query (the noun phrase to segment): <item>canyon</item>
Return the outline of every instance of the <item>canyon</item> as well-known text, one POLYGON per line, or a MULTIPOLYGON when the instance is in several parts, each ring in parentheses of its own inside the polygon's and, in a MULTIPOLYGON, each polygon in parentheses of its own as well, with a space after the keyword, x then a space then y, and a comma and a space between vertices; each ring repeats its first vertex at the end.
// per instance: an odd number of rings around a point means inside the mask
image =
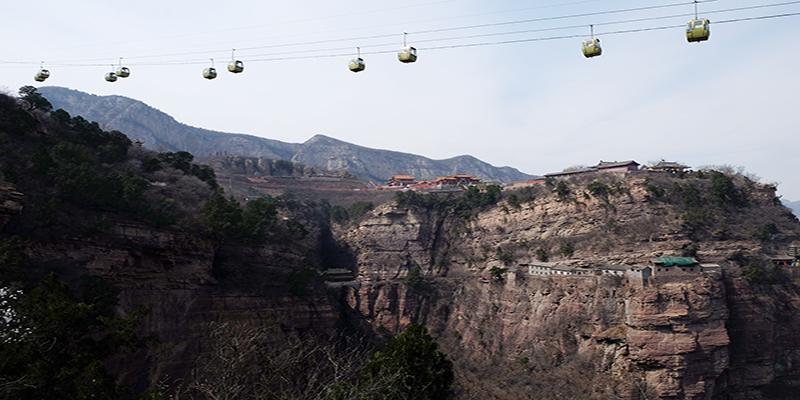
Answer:
POLYGON ((107 362, 120 380, 140 390, 162 385, 173 386, 190 377, 198 358, 213 346, 208 335, 213 326, 275 326, 304 334, 365 336, 378 343, 414 323, 425 325, 454 363, 457 399, 791 399, 800 387, 800 312, 800 274, 797 267, 773 265, 772 258, 786 254, 800 238, 800 223, 775 195, 776 188, 737 174, 709 171, 673 174, 642 171, 590 174, 503 192, 497 187, 470 188, 458 193, 397 192, 392 198, 376 197, 376 207, 356 218, 334 222, 328 202, 277 198, 274 218, 259 241, 247 240, 245 236, 219 235, 208 204, 222 201, 222 211, 232 208, 206 170, 177 155, 149 153, 131 144, 123 135, 104 132, 84 120, 63 115, 22 112, 14 100, 0 99, 10 104, 0 116, 0 139, 18 149, 0 156, 0 240, 23 242, 30 275, 52 272, 73 286, 86 276, 99 277, 118 290, 120 316, 141 312, 140 332, 154 340, 149 347, 107 362), (601 272, 613 266, 653 267, 654 260, 664 256, 689 258, 720 267, 700 269, 676 276, 655 276, 637 280, 601 272), (177 219, 160 223, 150 209, 109 196, 98 200, 113 182, 123 195, 140 186, 139 203, 171 204, 177 219), (581 275, 543 276, 530 273, 533 264, 581 270, 581 275), (86 142, 96 147, 99 161, 73 156, 86 142), (344 284, 325 282, 327 269, 349 273, 344 284), (80 177, 95 191, 73 190, 80 177), (54 143, 51 160, 42 143, 54 143), (95 176, 83 172, 89 164, 95 176))

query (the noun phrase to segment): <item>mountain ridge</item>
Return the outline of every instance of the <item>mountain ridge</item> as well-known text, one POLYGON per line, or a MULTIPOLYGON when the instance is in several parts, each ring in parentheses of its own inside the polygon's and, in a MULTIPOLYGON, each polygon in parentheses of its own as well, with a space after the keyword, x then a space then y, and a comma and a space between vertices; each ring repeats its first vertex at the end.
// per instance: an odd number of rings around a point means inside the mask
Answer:
POLYGON ((800 216, 800 201, 783 200, 783 204, 788 208, 793 211, 794 214, 800 216))
POLYGON ((48 86, 38 89, 55 107, 99 123, 103 128, 119 130, 135 140, 143 141, 145 147, 163 151, 187 151, 199 157, 221 154, 288 160, 330 170, 345 171, 360 177, 375 181, 383 181, 395 174, 403 173, 413 175, 420 179, 431 179, 439 176, 460 173, 468 173, 490 181, 510 182, 528 179, 535 177, 511 167, 496 167, 470 155, 461 155, 438 160, 410 153, 383 149, 375 149, 350 143, 322 134, 315 134, 303 143, 292 143, 241 133, 226 133, 192 126, 178 121, 172 116, 141 101, 117 95, 101 96, 61 87, 48 86))

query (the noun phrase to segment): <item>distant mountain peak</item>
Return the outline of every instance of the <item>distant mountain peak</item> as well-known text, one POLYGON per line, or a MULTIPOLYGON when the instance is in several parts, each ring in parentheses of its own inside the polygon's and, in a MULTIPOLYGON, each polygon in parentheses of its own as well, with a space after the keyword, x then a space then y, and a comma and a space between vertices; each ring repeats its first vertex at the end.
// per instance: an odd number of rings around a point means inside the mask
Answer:
POLYGON ((323 134, 316 134, 303 143, 304 145, 321 143, 346 144, 350 144, 343 141, 327 135, 323 134))
POLYGON ((179 122, 169 115, 140 101, 121 96, 99 96, 61 87, 41 87, 40 92, 57 108, 61 108, 74 115, 80 115, 89 120, 95 121, 105 128, 119 130, 135 140, 142 141, 146 147, 161 151, 188 151, 198 157, 225 155, 288 160, 332 171, 341 171, 375 181, 384 181, 393 175, 400 173, 413 175, 419 179, 428 179, 455 173, 464 173, 474 175, 486 180, 505 182, 529 179, 533 177, 510 167, 495 167, 467 154, 442 160, 437 160, 413 154, 387 150, 374 149, 349 143, 323 134, 316 134, 303 143, 289 143, 250 135, 219 132, 193 127, 179 122))

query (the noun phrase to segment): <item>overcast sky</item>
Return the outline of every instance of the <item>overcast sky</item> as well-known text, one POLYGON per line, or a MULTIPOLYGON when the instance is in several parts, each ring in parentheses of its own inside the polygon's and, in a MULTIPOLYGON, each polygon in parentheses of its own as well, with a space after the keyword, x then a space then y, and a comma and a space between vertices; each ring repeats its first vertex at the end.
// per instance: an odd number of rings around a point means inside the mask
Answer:
MULTIPOLYGON (((292 142, 303 142, 318 132, 365 146, 415 153, 438 159, 468 153, 496 165, 509 165, 529 173, 540 174, 604 160, 634 159, 642 163, 662 159, 681 161, 693 166, 728 164, 740 166, 770 182, 778 182, 785 198, 800 199, 800 179, 797 175, 800 78, 800 17, 713 25, 710 42, 687 44, 682 28, 602 36, 604 55, 587 61, 580 53, 580 38, 428 51, 425 47, 588 33, 588 27, 440 41, 425 40, 616 21, 692 13, 692 5, 635 12, 414 34, 418 31, 674 3, 682 0, 503 1, 446 0, 390 1, 243 1, 233 2, 140 0, 132 2, 42 0, 1 2, 0 61, 45 61, 53 76, 46 83, 103 95, 116 94, 139 99, 191 125, 223 131, 247 133, 292 142), (401 44, 403 31, 411 32, 409 42, 420 48, 418 63, 401 65, 393 53, 364 55, 368 69, 358 75, 347 71, 348 55, 310 59, 254 62, 249 60, 315 54, 338 55, 360 44, 366 52, 392 50, 401 44), (129 57, 128 64, 198 61, 198 65, 134 65, 131 78, 110 85, 102 79, 111 66, 59 66, 71 60, 83 64, 113 64, 120 57, 129 57), (223 71, 233 48, 262 47, 237 53, 247 68, 238 76, 223 71), (213 56, 221 76, 212 82, 201 79, 203 64, 213 56), (337 39, 388 34, 394 37, 343 41, 337 39), (331 40, 313 45, 283 46, 289 43, 331 40), (145 58, 134 57, 176 53, 197 53, 145 58)), ((38 65, 0 64, 0 88, 11 91, 30 83, 38 65)), ((800 11, 800 4, 710 15, 711 21, 800 11)), ((783 2, 787 0, 723 0, 702 4, 700 12, 783 2)), ((682 24, 688 17, 597 27, 600 32, 682 24)))

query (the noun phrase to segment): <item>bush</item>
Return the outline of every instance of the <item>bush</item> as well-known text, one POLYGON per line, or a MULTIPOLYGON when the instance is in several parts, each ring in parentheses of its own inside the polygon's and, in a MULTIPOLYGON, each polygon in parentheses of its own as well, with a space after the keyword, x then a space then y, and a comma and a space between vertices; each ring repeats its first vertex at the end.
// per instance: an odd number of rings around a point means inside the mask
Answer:
POLYGON ((501 246, 496 249, 496 256, 499 261, 503 262, 503 264, 507 266, 512 264, 514 260, 514 255, 512 250, 502 248, 501 246))
POLYGON ((508 273, 508 268, 503 268, 494 266, 489 271, 491 276, 495 281, 499 281, 503 280, 503 276, 507 271, 508 273))
POLYGON ((372 381, 382 381, 384 376, 399 375, 402 383, 402 394, 385 398, 384 400, 406 399, 425 400, 444 400, 452 398, 453 394, 451 387, 454 380, 453 365, 446 355, 439 350, 437 344, 424 327, 417 325, 410 325, 405 331, 391 339, 385 348, 381 351, 374 353, 365 367, 364 380, 367 384, 372 381))
POLYGON ((418 265, 414 264, 409 267, 407 275, 404 279, 404 283, 411 288, 418 289, 422 287, 424 283, 424 279, 421 268, 418 265))
POLYGON ((337 205, 330 207, 329 212, 330 220, 338 224, 344 224, 352 220, 358 220, 364 216, 365 214, 374 209, 375 205, 370 202, 355 202, 347 208, 337 205))
POLYGON ((549 251, 545 248, 541 247, 537 249, 535 253, 537 258, 540 262, 548 262, 550 257, 549 255, 549 251))
POLYGON ((568 258, 572 257, 574 253, 575 249, 573 244, 570 242, 564 242, 560 247, 560 252, 563 257, 568 258))
POLYGON ((10 325, 0 333, 0 376, 4 384, 0 388, 4 398, 27 399, 133 399, 130 390, 117 384, 115 379, 105 368, 105 361, 114 356, 121 356, 128 352, 143 347, 144 343, 136 334, 137 323, 140 313, 133 313, 130 318, 118 318, 113 313, 117 302, 116 293, 95 282, 85 282, 82 295, 76 296, 67 285, 50 274, 36 286, 24 292, 12 305, 17 316, 3 322, 10 325))
POLYGON ((587 187, 587 188, 591 194, 595 197, 603 200, 607 202, 609 195, 611 192, 611 188, 607 185, 599 181, 594 180, 587 187))
POLYGON ((781 270, 777 267, 771 265, 769 266, 765 266, 758 264, 752 264, 745 267, 743 271, 743 276, 749 283, 756 284, 773 284, 778 283, 785 279, 781 270))
POLYGON ((555 191, 560 201, 564 201, 570 198, 571 192, 569 186, 565 181, 561 180, 555 186, 555 191))
POLYGON ((747 199, 744 193, 738 188, 730 177, 718 171, 710 171, 711 183, 711 188, 710 192, 712 200, 719 206, 726 206, 743 207, 747 205, 747 199))
POLYGON ((696 257, 698 253, 699 249, 699 247, 696 243, 692 243, 692 244, 687 245, 682 248, 681 255, 684 257, 696 257))
POLYGON ((645 188, 649 196, 654 199, 659 200, 663 199, 666 195, 666 191, 662 188, 653 183, 648 181, 645 185, 645 188))
POLYGON ((774 236, 780 233, 780 231, 777 226, 773 223, 769 223, 759 228, 753 235, 754 238, 762 242, 768 242, 773 240, 774 236))
POLYGON ((273 175, 286 175, 291 176, 294 172, 294 165, 291 161, 283 160, 273 160, 273 167, 274 171, 273 175))

